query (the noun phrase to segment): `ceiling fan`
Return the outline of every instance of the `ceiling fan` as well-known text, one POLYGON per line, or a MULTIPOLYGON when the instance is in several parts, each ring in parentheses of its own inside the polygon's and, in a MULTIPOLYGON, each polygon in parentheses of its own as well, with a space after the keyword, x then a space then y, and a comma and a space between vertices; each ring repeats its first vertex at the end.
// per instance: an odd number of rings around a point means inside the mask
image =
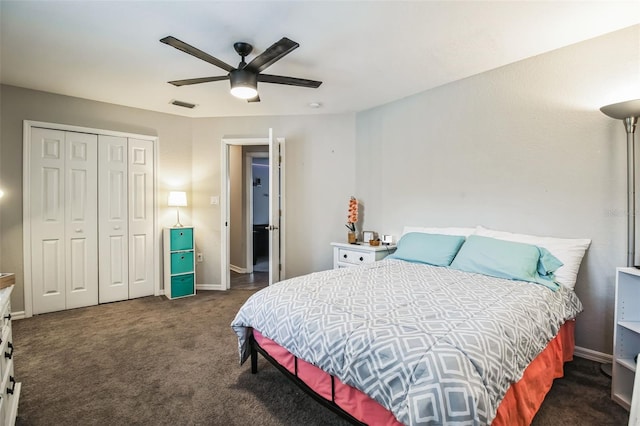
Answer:
POLYGON ((312 88, 318 88, 323 82, 299 78, 266 74, 262 74, 262 71, 298 47, 298 43, 284 37, 248 63, 245 62, 245 57, 249 55, 254 48, 251 44, 243 42, 234 42, 234 48, 241 57, 241 61, 236 68, 172 36, 161 38, 161 42, 173 47, 216 66, 228 72, 226 76, 215 76, 169 81, 169 83, 178 86, 188 85, 225 80, 230 80, 231 86, 231 94, 241 99, 245 99, 249 102, 259 102, 260 98, 257 91, 257 82, 273 83, 312 88))

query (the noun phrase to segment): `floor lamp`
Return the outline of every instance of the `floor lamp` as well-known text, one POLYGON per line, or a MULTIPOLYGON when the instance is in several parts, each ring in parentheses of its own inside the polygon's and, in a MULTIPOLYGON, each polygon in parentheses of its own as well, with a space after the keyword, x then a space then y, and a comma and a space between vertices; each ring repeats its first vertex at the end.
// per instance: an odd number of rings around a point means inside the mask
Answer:
POLYGON ((628 197, 627 201, 628 219, 627 264, 628 267, 635 267, 635 168, 634 135, 638 119, 640 116, 640 99, 603 106, 600 110, 611 118, 622 120, 627 134, 627 177, 628 197))
MULTIPOLYGON (((627 267, 635 267, 635 154, 634 135, 638 119, 640 116, 640 99, 611 104, 600 108, 601 112, 610 117, 616 119, 623 120, 627 136, 627 187, 628 191, 627 204, 628 229, 627 252, 627 267)), ((601 369, 603 373, 611 377, 612 364, 602 364, 601 369)))

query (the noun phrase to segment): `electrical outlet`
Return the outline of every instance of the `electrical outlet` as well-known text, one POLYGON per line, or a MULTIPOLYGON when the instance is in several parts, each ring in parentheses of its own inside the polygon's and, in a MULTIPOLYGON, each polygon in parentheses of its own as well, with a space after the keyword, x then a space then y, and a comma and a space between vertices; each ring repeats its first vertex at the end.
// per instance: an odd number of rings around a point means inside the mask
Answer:
POLYGON ((197 252, 197 262, 203 262, 203 255, 200 251, 198 254, 197 252))

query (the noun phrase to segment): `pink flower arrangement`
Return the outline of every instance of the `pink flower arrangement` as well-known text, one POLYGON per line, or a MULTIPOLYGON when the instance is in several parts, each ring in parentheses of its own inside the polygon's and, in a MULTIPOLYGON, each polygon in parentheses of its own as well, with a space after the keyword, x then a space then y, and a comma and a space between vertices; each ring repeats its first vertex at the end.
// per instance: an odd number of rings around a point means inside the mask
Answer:
POLYGON ((352 196, 349 201, 349 205, 347 222, 346 226, 350 231, 355 232, 355 225, 358 220, 358 202, 356 198, 352 196))

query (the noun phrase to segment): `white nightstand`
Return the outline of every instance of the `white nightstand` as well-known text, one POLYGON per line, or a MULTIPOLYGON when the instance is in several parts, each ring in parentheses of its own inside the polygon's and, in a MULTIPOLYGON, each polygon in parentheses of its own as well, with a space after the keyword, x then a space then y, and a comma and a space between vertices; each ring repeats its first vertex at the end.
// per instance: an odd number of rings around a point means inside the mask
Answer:
POLYGON ((372 246, 366 243, 358 244, 353 244, 332 242, 333 250, 333 265, 334 269, 357 266, 363 264, 371 263, 382 259, 396 250, 396 245, 388 245, 372 246))

